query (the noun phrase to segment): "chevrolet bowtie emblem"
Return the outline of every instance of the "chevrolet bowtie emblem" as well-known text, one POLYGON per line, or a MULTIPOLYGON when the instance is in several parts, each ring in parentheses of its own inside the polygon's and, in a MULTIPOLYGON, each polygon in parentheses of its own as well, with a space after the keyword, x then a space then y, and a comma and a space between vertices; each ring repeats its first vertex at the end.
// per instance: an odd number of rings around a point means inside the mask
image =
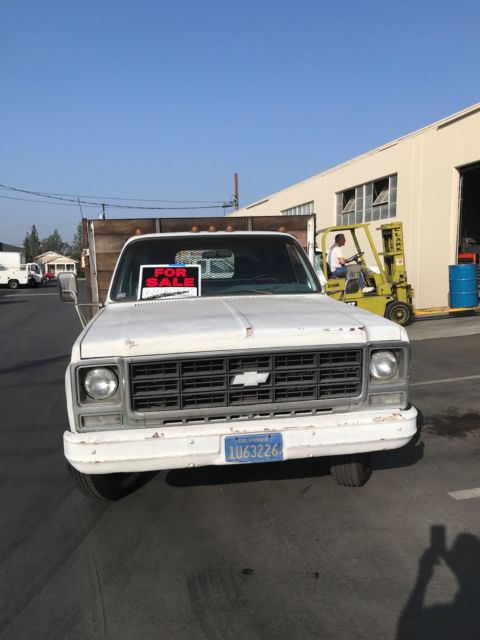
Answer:
POLYGON ((255 386, 267 382, 269 376, 269 372, 263 373, 259 373, 255 371, 251 371, 235 375, 232 382, 232 385, 255 386))

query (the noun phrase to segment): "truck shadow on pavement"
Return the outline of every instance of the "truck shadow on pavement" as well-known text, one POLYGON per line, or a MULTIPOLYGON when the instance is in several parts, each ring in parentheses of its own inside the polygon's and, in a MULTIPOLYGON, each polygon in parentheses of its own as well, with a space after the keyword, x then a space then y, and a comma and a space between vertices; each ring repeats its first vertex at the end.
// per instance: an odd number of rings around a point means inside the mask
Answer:
POLYGON ((291 460, 283 462, 272 462, 264 464, 236 464, 229 467, 223 466, 199 467, 195 469, 181 469, 169 471, 164 479, 166 483, 175 487, 181 487, 235 484, 239 483, 311 478, 329 474, 329 468, 328 457, 304 460, 291 460))
POLYGON ((476 536, 469 533, 462 533, 457 536, 452 546, 448 549, 445 542, 446 530, 445 525, 432 525, 430 545, 420 557, 416 582, 398 621, 396 640, 447 640, 460 638, 464 640, 478 640, 480 636, 480 589, 479 585, 480 565, 480 541, 476 536), (458 590, 452 602, 426 606, 425 602, 430 582, 435 582, 435 568, 442 564, 446 565, 458 582, 458 590))

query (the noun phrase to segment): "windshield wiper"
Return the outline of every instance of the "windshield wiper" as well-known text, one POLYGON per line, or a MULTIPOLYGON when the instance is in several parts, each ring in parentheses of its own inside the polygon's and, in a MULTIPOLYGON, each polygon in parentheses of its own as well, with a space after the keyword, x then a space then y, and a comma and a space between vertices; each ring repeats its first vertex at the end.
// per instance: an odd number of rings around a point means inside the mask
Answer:
POLYGON ((246 291, 241 293, 245 293, 247 294, 251 293, 257 293, 267 295, 275 293, 275 291, 271 290, 263 290, 251 289, 246 291))
MULTIPOLYGON (((165 298, 175 296, 181 296, 190 293, 186 291, 182 291, 184 292, 170 292, 162 294, 158 294, 151 296, 142 299, 142 301, 146 301, 151 300, 165 298)), ((192 297, 198 297, 196 296, 189 296, 192 297)))

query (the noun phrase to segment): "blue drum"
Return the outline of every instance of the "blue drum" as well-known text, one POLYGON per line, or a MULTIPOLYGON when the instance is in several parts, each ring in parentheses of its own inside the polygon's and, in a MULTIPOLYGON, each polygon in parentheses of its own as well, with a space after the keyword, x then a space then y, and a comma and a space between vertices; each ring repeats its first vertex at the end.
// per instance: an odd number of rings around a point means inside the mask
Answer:
POLYGON ((478 291, 477 272, 478 268, 476 264, 469 264, 449 265, 449 289, 450 307, 455 308, 463 308, 474 307, 478 305, 478 291))

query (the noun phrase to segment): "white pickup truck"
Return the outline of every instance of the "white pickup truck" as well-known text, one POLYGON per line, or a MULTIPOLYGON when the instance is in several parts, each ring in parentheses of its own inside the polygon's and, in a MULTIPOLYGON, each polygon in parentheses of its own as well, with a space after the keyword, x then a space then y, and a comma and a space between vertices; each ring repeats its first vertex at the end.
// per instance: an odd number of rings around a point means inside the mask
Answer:
MULTIPOLYGON (((370 476, 369 453, 406 446, 416 432, 416 410, 408 402, 410 347, 405 329, 380 317, 333 300, 322 294, 318 278, 298 240, 285 232, 153 233, 130 238, 123 248, 115 268, 104 306, 86 325, 74 345, 65 380, 70 428, 64 434, 64 451, 75 486, 86 495, 114 500, 128 492, 140 472, 201 466, 280 462, 297 458, 329 457, 332 474, 341 485, 362 486, 370 476)), ((72 274, 61 275, 61 298, 68 302, 77 300, 76 281, 72 274)))

